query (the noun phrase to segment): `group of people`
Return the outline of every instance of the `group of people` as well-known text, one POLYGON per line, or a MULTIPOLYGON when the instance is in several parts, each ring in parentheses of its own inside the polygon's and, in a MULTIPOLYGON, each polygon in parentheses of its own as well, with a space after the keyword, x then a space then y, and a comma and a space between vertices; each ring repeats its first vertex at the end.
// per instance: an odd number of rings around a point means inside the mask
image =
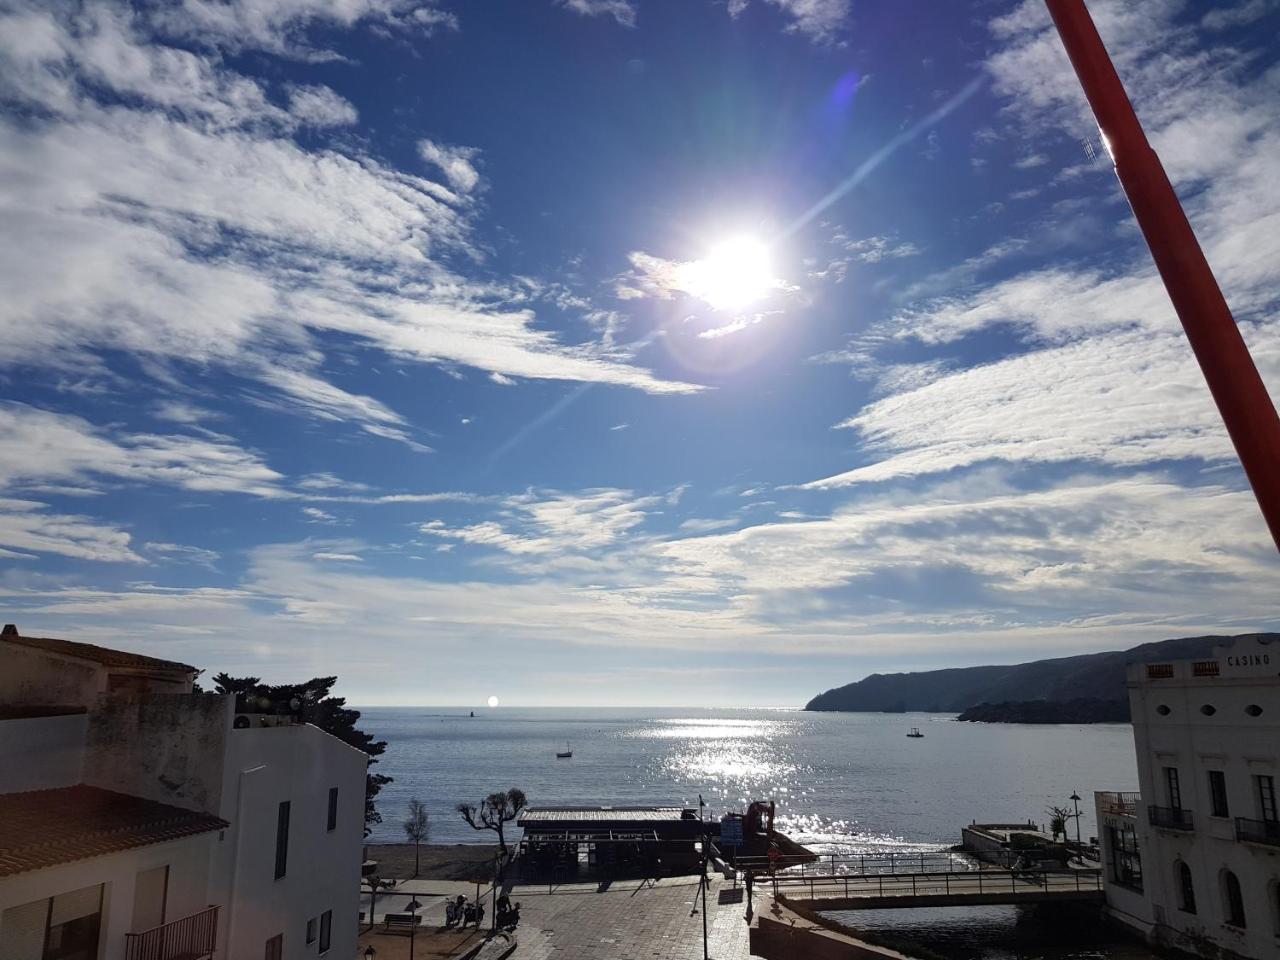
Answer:
MULTIPOLYGON (((485 914, 485 908, 482 901, 469 902, 465 896, 460 894, 456 898, 446 901, 446 929, 458 926, 464 927, 474 924, 478 929, 482 924, 485 914)), ((520 903, 512 905, 508 896, 504 893, 497 899, 497 928, 502 929, 513 929, 518 925, 520 917, 520 903)))
POLYGON ((446 928, 451 928, 456 924, 464 927, 473 924, 478 928, 483 920, 485 909, 483 903, 478 899, 473 903, 468 901, 464 895, 459 894, 456 898, 446 902, 446 928))

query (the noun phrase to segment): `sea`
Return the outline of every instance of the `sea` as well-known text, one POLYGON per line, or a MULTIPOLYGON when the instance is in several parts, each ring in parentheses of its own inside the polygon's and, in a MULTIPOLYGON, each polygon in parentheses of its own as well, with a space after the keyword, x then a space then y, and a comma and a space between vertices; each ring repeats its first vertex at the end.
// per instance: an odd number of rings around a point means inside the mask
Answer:
MULTIPOLYGON (((715 818, 759 798, 777 801, 777 825, 791 837, 822 854, 875 855, 942 851, 959 842, 961 827, 973 821, 1047 823, 1049 806, 1072 808, 1071 793, 1080 795, 1079 831, 1084 839, 1097 835, 1092 798, 1095 790, 1135 791, 1138 787, 1131 728, 1126 724, 1072 725, 973 724, 957 722, 952 714, 810 713, 793 709, 605 708, 475 708, 387 707, 362 708, 361 727, 389 744, 376 769, 395 778, 377 798, 383 822, 374 828, 370 842, 404 843, 402 823, 410 797, 425 802, 431 818, 431 844, 492 842, 493 833, 476 834, 453 810, 460 801, 477 802, 489 792, 514 786, 526 791, 530 806, 583 804, 700 806, 715 818), (906 737, 914 726, 925 735, 917 739, 906 737), (572 759, 557 759, 555 753, 569 749, 572 759)), ((839 918, 857 927, 908 936, 937 955, 960 960, 1146 960, 1154 955, 1099 925, 1079 924, 1052 930, 1041 917, 1016 907, 862 911, 839 918)))

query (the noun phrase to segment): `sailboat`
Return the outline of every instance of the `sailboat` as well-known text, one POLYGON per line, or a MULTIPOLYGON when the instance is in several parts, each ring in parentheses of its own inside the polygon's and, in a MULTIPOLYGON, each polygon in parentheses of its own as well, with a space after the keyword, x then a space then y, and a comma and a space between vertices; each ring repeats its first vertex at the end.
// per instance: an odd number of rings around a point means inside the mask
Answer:
POLYGON ((912 727, 910 732, 907 735, 907 737, 912 738, 923 738, 924 736, 920 731, 918 727, 912 727))
POLYGON ((566 742, 566 747, 565 751, 556 753, 556 757, 561 759, 573 757, 572 751, 568 742, 566 742))

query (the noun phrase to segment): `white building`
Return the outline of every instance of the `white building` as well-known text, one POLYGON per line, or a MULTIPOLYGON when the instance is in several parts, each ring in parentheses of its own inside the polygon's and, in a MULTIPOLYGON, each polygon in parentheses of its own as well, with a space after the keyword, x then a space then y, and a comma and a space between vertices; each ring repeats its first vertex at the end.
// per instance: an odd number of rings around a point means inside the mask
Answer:
POLYGON ((190 692, 197 670, 186 665, 47 638, 26 638, 8 626, 0 636, 0 960, 286 960, 327 955, 345 960, 355 955, 367 756, 290 714, 236 714, 234 697, 190 692))
POLYGON ((1099 793, 1096 799, 1109 913, 1146 934, 1154 942, 1205 955, 1271 960, 1280 955, 1280 810, 1277 805, 1277 785, 1280 781, 1280 645, 1263 636, 1246 636, 1219 650, 1211 660, 1130 665, 1127 675, 1141 794, 1099 793))

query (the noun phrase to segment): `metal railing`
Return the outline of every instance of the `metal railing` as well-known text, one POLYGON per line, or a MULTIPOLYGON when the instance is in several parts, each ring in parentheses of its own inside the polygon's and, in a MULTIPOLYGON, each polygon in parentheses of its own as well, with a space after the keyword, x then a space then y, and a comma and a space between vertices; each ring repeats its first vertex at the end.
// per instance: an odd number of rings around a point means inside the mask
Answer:
POLYGON ((1101 892, 1103 888, 1102 872, 1098 869, 1079 869, 1057 870, 1038 869, 1014 871, 996 870, 974 870, 966 873, 938 872, 908 874, 830 875, 777 875, 769 880, 776 894, 795 896, 808 894, 809 899, 899 898, 946 897, 962 895, 980 895, 1077 894, 1101 892))
POLYGON ((1136 818, 1141 799, 1140 793, 1134 792, 1122 792, 1100 791, 1095 794, 1100 809, 1103 814, 1136 818))
POLYGON ((1259 820, 1237 817, 1235 823, 1236 840, 1280 847, 1280 822, 1267 820, 1259 820))
POLYGON ((766 857, 738 857, 733 864, 736 869, 759 874, 774 872, 787 876, 880 875, 905 875, 913 873, 960 873, 977 871, 993 863, 997 866, 1010 867, 1017 861, 1018 853, 1010 851, 982 851, 982 863, 972 855, 952 852, 919 852, 877 855, 850 855, 830 854, 818 856, 781 856, 772 860, 766 857))
POLYGON ((1147 664, 1146 671, 1146 679, 1170 679, 1174 677, 1174 668, 1173 664, 1147 664))
POLYGON ((1148 807, 1148 817, 1150 825, 1173 830, 1190 831, 1194 830, 1193 817, 1192 812, 1184 809, 1152 805, 1148 807))
POLYGON ((203 960, 213 954, 216 949, 218 906, 212 906, 202 911, 140 933, 125 934, 125 960, 203 960))
POLYGON ((1193 677, 1216 677, 1220 675, 1220 666, 1218 661, 1214 660, 1209 660, 1205 661, 1195 661, 1193 664, 1193 677))

